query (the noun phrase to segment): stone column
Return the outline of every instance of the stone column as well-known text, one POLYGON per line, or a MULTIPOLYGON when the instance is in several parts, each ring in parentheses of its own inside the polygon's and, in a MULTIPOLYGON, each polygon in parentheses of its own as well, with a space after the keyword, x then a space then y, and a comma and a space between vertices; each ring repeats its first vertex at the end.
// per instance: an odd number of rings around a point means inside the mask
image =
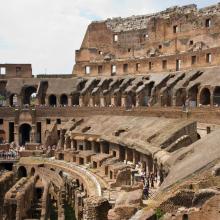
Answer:
POLYGON ((115 96, 112 96, 111 99, 111 104, 112 106, 116 106, 115 103, 115 96))
POLYGON ((22 105, 22 97, 19 95, 17 95, 17 105, 20 106, 22 105))
POLYGON ((105 107, 105 105, 104 96, 100 96, 100 107, 105 107))
POLYGON ((47 105, 48 107, 49 103, 48 97, 49 98, 50 97, 46 96, 45 99, 45 105, 47 105))
POLYGON ((72 96, 68 96, 68 106, 72 106, 72 96))
POLYGON ((134 164, 138 164, 137 158, 137 154, 136 150, 133 149, 133 162, 134 164))
POLYGON ((92 95, 89 99, 89 103, 90 107, 94 107, 93 99, 92 95))
POLYGON ((122 107, 126 107, 126 96, 122 96, 121 101, 121 105, 122 107))
POLYGON ((79 98, 79 106, 82 107, 84 106, 83 99, 83 97, 81 95, 79 98))
POLYGON ((15 143, 19 144, 19 129, 17 124, 15 125, 14 126, 14 139, 15 143))
POLYGON ((57 96, 56 98, 57 106, 60 106, 60 96, 57 96))
POLYGON ((176 96, 173 96, 172 99, 172 106, 176 106, 176 96))
POLYGON ((105 146, 103 142, 100 142, 100 153, 104 153, 105 152, 104 147, 105 149, 105 146))
POLYGON ((30 142, 36 142, 36 125, 32 125, 32 127, 30 137, 30 142))
POLYGON ((91 148, 94 153, 95 151, 95 145, 94 141, 91 141, 91 148))
POLYGON ((137 94, 136 96, 136 107, 139 107, 140 105, 140 98, 137 94))
POLYGON ((71 140, 71 150, 74 150, 74 142, 75 141, 71 140))

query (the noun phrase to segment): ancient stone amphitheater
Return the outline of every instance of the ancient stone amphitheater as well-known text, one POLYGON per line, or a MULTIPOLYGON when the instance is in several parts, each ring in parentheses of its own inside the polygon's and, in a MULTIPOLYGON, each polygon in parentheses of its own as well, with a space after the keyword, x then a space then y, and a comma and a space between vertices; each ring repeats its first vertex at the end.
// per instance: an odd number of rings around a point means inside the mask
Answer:
POLYGON ((72 74, 66 75, 32 75, 31 64, 0 64, 0 220, 46 219, 109 220, 158 220, 220 220, 220 59, 220 4, 201 9, 197 9, 196 5, 169 8, 156 14, 109 19, 91 23, 88 27, 80 49, 76 51, 76 59, 72 74))

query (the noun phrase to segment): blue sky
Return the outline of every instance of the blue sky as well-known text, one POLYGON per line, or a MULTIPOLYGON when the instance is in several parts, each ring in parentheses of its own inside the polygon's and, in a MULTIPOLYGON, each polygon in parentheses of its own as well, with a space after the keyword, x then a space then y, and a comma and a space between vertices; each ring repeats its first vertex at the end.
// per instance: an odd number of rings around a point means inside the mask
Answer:
MULTIPOLYGON (((163 0, 18 0, 0 0, 1 7, 0 20, 0 63, 32 63, 34 74, 41 74, 45 73, 52 74, 70 74, 74 63, 74 50, 79 49, 88 24, 93 20, 97 20, 120 16, 122 17, 141 14, 146 14, 163 10, 169 7, 180 4, 180 1, 163 0)), ((192 4, 197 4, 199 8, 218 3, 218 1, 210 0, 190 1, 186 0, 182 0, 180 5, 192 4)))

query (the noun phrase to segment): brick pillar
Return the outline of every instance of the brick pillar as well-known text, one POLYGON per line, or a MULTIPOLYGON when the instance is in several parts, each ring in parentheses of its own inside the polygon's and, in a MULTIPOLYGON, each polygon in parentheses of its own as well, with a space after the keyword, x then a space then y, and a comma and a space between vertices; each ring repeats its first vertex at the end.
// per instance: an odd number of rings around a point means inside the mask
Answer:
POLYGON ((79 106, 82 107, 84 106, 83 99, 83 97, 81 95, 79 98, 79 106))
POLYGON ((14 139, 15 143, 19 144, 19 130, 18 125, 14 125, 14 139))
POLYGON ((115 103, 115 96, 112 96, 111 99, 111 104, 112 106, 116 106, 115 103))
POLYGON ((140 98, 137 94, 136 96, 136 107, 139 107, 140 105, 140 98))
POLYGON ((172 99, 172 106, 176 106, 176 96, 173 96, 172 99))
POLYGON ((68 96, 68 106, 72 106, 72 96, 68 96))
POLYGON ((126 96, 122 96, 121 105, 122 107, 126 107, 126 96))
POLYGON ((94 107, 93 99, 92 95, 89 100, 89 103, 90 107, 94 107))
POLYGON ((58 96, 56 97, 57 105, 58 106, 60 106, 60 96, 58 96))
POLYGON ((100 107, 105 107, 104 96, 100 96, 100 107))
POLYGON ((30 137, 30 142, 36 142, 36 127, 37 126, 33 125, 32 126, 30 137))
POLYGON ((20 106, 22 105, 22 99, 20 95, 17 95, 17 105, 20 106))

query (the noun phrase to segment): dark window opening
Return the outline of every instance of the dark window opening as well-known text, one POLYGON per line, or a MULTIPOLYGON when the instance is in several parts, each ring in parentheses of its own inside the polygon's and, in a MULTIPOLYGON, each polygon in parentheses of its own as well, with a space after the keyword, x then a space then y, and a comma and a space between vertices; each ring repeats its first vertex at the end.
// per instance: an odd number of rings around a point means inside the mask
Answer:
POLYGON ((41 143, 41 122, 37 122, 37 130, 36 141, 37 143, 41 143))
POLYGON ((159 45, 158 48, 161 49, 162 49, 162 45, 159 45))
POLYGON ((209 54, 206 54, 206 61, 207 63, 211 63, 212 61, 212 57, 211 53, 207 53, 209 54))
POLYGON ((61 119, 58 119, 56 120, 57 124, 61 124, 61 119))
POLYGON ((189 45, 193 46, 192 45, 194 44, 193 40, 190 40, 189 45))
POLYGON ((149 70, 152 70, 153 63, 151 62, 149 62, 149 70))
POLYGON ((46 119, 46 124, 51 124, 51 120, 50 119, 46 119))
POLYGON ((162 67, 163 69, 167 69, 167 60, 163 60, 162 63, 162 67))
POLYGON ((9 143, 13 142, 14 140, 14 122, 9 122, 9 143))
POLYGON ((131 52, 131 48, 128 48, 128 52, 131 52))
POLYGON ((176 71, 179 71, 181 67, 181 60, 177 59, 179 60, 176 60, 176 71))
POLYGON ((3 122, 3 119, 0 119, 0 123, 2 126, 3 122))
POLYGON ((173 27, 173 33, 177 33, 178 31, 178 27, 179 26, 175 25, 173 27))
POLYGON ((123 64, 123 72, 126 73, 128 72, 128 64, 123 64))
POLYGON ((104 66, 100 65, 98 67, 98 72, 100 75, 103 71, 103 67, 104 66))
POLYGON ((192 66, 193 65, 196 64, 196 56, 192 56, 191 61, 192 66))
POLYGON ((206 28, 211 27, 211 19, 206 19, 205 24, 205 26, 208 27, 206 28))
POLYGON ((16 67, 16 73, 20 73, 21 71, 21 67, 16 67))

